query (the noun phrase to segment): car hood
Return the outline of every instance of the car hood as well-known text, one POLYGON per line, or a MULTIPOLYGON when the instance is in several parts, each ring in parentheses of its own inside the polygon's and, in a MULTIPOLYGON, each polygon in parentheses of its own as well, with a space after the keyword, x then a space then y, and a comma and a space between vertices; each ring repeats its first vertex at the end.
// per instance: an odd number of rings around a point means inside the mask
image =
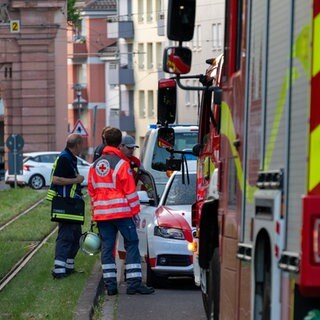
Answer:
POLYGON ((193 241, 191 225, 191 210, 190 212, 191 206, 187 205, 185 206, 163 206, 159 207, 156 211, 156 215, 157 221, 159 226, 166 227, 170 227, 180 229, 183 231, 186 240, 190 242, 193 241))

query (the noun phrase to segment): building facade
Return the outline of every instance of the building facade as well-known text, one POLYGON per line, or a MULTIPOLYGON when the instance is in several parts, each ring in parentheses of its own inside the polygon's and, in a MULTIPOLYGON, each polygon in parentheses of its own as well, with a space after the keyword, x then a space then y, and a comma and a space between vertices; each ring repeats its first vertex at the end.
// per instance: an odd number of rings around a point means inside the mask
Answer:
MULTIPOLYGON (((4 145, 9 135, 18 134, 24 138, 24 152, 33 151, 55 150, 63 148, 68 131, 67 124, 67 91, 62 79, 67 79, 66 56, 66 33, 65 28, 67 20, 66 11, 67 13, 66 1, 18 1, 13 0, 9 1, 1 1, 0 19, 0 92, 3 112, 0 132, 3 136, 0 140, 4 145)), ((5 153, 0 156, 7 159, 8 150, 3 144, 0 149, 5 153)))

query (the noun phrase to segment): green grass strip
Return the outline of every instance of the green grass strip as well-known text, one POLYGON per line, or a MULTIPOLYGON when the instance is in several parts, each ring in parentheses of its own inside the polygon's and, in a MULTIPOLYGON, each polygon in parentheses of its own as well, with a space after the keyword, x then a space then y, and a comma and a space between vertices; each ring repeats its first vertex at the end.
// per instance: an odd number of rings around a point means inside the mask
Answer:
POLYGON ((32 204, 45 197, 46 193, 43 191, 37 191, 27 187, 23 188, 0 190, 0 225, 3 224, 11 218, 28 208, 32 204))

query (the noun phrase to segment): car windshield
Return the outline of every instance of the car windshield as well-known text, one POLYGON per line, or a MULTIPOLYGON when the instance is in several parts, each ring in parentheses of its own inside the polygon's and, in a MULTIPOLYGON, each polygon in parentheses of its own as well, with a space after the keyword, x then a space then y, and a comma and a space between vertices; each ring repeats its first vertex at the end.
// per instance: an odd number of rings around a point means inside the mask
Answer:
POLYGON ((165 200, 164 205, 190 205, 196 201, 196 174, 189 174, 190 183, 188 185, 188 180, 186 176, 185 175, 184 184, 183 183, 182 175, 176 175, 171 185, 165 200))
MULTIPOLYGON (((197 142, 198 136, 198 132, 196 131, 191 131, 189 132, 176 132, 175 135, 175 141, 174 150, 181 150, 190 149, 190 151, 197 142)), ((166 159, 170 156, 169 152, 165 149, 159 147, 156 143, 154 150, 152 161, 152 169, 159 171, 166 171, 166 159)))

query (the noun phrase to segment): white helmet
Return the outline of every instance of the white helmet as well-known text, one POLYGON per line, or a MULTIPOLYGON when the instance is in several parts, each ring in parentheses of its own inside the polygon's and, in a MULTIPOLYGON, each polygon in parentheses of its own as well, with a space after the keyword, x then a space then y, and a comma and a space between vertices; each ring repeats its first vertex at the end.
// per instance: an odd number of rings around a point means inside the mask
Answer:
POLYGON ((100 236, 93 232, 85 232, 81 237, 79 243, 81 250, 87 254, 91 256, 96 254, 100 252, 101 245, 101 241, 100 236))

